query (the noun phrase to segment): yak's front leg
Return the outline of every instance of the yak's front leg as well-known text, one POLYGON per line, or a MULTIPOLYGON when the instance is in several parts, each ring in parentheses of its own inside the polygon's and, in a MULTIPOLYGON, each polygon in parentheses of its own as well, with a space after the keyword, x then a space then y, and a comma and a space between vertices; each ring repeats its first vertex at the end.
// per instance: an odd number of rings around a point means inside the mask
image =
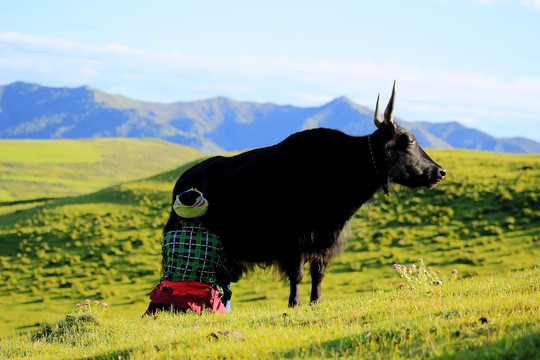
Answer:
POLYGON ((301 304, 299 289, 299 286, 303 278, 304 271, 303 258, 300 254, 298 256, 289 260, 287 264, 287 274, 289 278, 290 282, 290 288, 289 307, 294 307, 301 304))
POLYGON ((312 288, 311 292, 310 303, 313 304, 319 301, 321 297, 321 284, 323 279, 325 275, 325 270, 329 260, 327 256, 322 255, 311 259, 310 266, 310 270, 312 281, 312 288))

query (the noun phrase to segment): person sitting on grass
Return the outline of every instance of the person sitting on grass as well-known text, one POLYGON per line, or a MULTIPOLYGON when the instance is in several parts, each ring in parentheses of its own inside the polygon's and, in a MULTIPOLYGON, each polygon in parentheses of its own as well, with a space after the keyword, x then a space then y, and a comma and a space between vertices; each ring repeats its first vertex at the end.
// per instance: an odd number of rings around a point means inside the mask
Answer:
MULTIPOLYGON (((178 195, 173 206, 182 226, 180 229, 167 232, 163 237, 162 252, 163 274, 160 284, 154 288, 150 295, 150 303, 145 315, 152 315, 161 310, 171 310, 175 312, 185 312, 190 309, 200 314, 204 310, 220 313, 227 312, 227 304, 230 310, 230 281, 233 280, 228 272, 225 253, 219 236, 209 231, 198 219, 207 212, 209 204, 201 192, 193 188, 178 195), (218 277, 227 279, 218 284, 218 277)), ((238 275, 233 281, 238 280, 238 275)))

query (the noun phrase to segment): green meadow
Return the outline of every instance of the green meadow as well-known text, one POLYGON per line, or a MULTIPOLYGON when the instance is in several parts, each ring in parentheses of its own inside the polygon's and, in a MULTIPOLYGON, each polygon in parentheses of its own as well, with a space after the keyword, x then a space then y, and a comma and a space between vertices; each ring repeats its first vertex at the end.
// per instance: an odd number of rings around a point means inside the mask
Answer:
MULTIPOLYGON (((232 313, 221 316, 164 316, 154 321, 139 319, 148 304, 148 294, 159 281, 161 232, 168 215, 172 188, 179 175, 199 160, 188 162, 178 168, 139 180, 120 182, 93 192, 80 191, 81 195, 21 204, 5 203, 0 207, 0 307, 0 334, 4 336, 0 357, 32 357, 41 352, 63 358, 111 358, 224 357, 253 358, 246 348, 246 340, 256 357, 316 358, 349 356, 383 358, 458 356, 463 349, 476 350, 479 357, 491 348, 502 353, 510 346, 538 347, 538 261, 540 253, 540 157, 453 150, 429 151, 429 155, 449 172, 447 178, 434 189, 411 189, 395 186, 389 197, 380 192, 356 214, 344 231, 349 238, 343 255, 333 259, 322 285, 323 302, 315 306, 304 305, 292 310, 287 308, 288 284, 270 269, 261 269, 233 285, 232 313), (402 280, 392 269, 393 263, 412 265, 421 257, 445 277, 441 288, 397 290, 402 280), (87 322, 65 317, 85 298, 110 304, 104 316, 87 322), (245 339, 231 338, 208 340, 208 334, 220 330, 241 331, 245 339), (459 279, 453 283, 446 281, 452 269, 458 269, 459 279), (477 323, 479 317, 487 317, 488 323, 477 323)), ((301 289, 302 301, 308 303, 310 280, 307 272, 301 289)), ((88 167, 97 156, 89 149, 79 159, 88 167)), ((14 156, 12 160, 32 172, 36 163, 22 161, 14 156)), ((37 198, 67 196, 52 190, 47 195, 34 193, 37 198)), ((47 176, 63 178, 52 166, 47 176)))
POLYGON ((199 152, 190 148, 155 139, 131 139, 106 138, 102 139, 72 140, 0 140, 0 203, 5 203, 42 198, 71 196, 94 192, 114 184, 147 177, 171 169, 201 156, 199 152))
POLYGON ((61 359, 332 359, 336 358, 367 359, 538 359, 540 352, 540 274, 537 269, 519 272, 506 273, 486 278, 466 278, 432 289, 394 289, 386 291, 370 291, 360 295, 344 296, 312 306, 300 306, 293 309, 276 308, 262 304, 245 306, 225 315, 210 314, 159 315, 156 319, 131 316, 113 317, 108 313, 112 306, 104 311, 91 303, 90 311, 72 312, 51 323, 45 323, 34 332, 0 340, 0 356, 4 358, 61 359))

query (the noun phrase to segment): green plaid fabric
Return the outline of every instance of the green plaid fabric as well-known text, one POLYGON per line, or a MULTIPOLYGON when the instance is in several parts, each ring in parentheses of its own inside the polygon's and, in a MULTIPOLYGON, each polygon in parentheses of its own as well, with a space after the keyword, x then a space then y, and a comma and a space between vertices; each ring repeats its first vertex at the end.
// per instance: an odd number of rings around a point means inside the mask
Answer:
POLYGON ((163 276, 161 280, 174 281, 195 281, 211 285, 216 281, 216 269, 220 264, 223 253, 223 246, 218 236, 208 231, 205 227, 198 223, 194 222, 188 222, 179 230, 171 231, 164 234, 162 247, 163 263, 163 276))

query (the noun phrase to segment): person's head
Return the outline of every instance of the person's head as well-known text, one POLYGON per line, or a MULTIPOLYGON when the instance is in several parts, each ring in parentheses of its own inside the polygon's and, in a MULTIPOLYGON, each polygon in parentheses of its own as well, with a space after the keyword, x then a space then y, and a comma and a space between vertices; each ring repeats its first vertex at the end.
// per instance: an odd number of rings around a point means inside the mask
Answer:
POLYGON ((179 217, 182 224, 184 219, 197 219, 205 214, 208 208, 208 201, 206 200, 201 192, 194 188, 188 190, 181 193, 177 196, 173 206, 174 210, 179 217))

